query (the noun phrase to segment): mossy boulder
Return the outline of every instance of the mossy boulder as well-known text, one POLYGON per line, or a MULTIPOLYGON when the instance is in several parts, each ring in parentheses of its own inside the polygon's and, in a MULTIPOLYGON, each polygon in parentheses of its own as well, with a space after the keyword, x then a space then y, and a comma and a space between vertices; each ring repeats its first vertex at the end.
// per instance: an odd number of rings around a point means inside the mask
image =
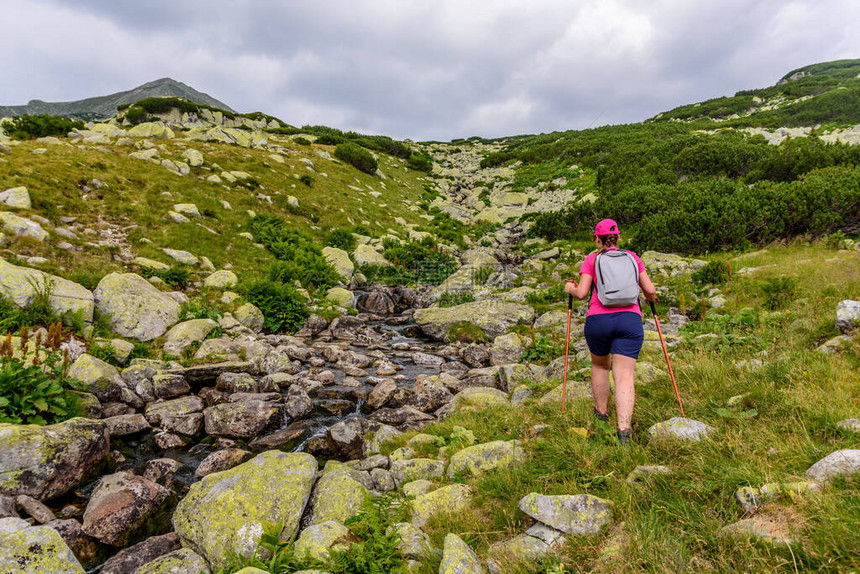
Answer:
POLYGON ((223 568, 231 551, 249 558, 255 550, 262 534, 264 523, 283 523, 282 541, 291 541, 297 533, 301 517, 310 496, 317 469, 317 460, 307 453, 285 453, 278 451, 268 451, 243 464, 226 471, 210 474, 191 486, 188 493, 177 507, 173 517, 173 526, 185 545, 205 557, 214 569, 223 568))
POLYGON ((419 479, 428 480, 440 479, 444 476, 445 466, 444 461, 427 458, 411 458, 396 460, 391 463, 390 471, 397 485, 401 486, 406 483, 419 479))
POLYGON ((49 237, 49 233, 42 228, 40 224, 9 212, 0 211, 0 231, 12 235, 18 235, 32 238, 42 242, 46 241, 49 237))
POLYGON ((85 574, 85 570, 57 531, 47 526, 31 526, 25 521, 18 518, 2 518, 0 522, 0 571, 11 574, 22 573, 85 574))
POLYGON ((166 139, 174 139, 175 135, 173 131, 161 122, 144 122, 134 126, 128 130, 128 136, 131 137, 147 138, 166 139))
POLYGON ((418 496, 411 502, 412 518, 412 524, 420 528, 424 526, 432 517, 444 512, 457 512, 465 509, 470 505, 473 496, 471 490, 467 485, 459 484, 452 484, 418 496))
POLYGON ((345 308, 354 307, 355 303, 355 296, 352 291, 341 287, 331 287, 326 294, 326 299, 335 303, 335 304, 345 308))
POLYGON ((219 270, 211 274, 204 279, 204 287, 215 289, 229 289, 236 286, 238 283, 238 276, 233 271, 227 270, 219 270))
POLYGON ((83 319, 88 322, 92 321, 94 306, 93 293, 84 287, 71 281, 33 269, 15 266, 0 257, 0 296, 10 299, 19 307, 29 306, 39 291, 49 289, 50 295, 50 306, 57 315, 62 317, 68 314, 80 314, 83 319))
POLYGON ((483 300, 445 308, 429 308, 415 310, 414 319, 424 334, 435 340, 440 341, 444 340, 450 327, 459 322, 466 321, 481 328, 486 335, 492 339, 505 333, 511 326, 521 322, 530 325, 534 319, 534 310, 529 306, 495 300, 483 300))
POLYGON ((109 327, 119 335, 141 341, 148 341, 163 335, 167 329, 178 321, 180 314, 180 304, 156 288, 145 279, 135 274, 127 274, 111 273, 102 279, 93 293, 96 307, 102 315, 109 315, 109 327))
POLYGON ((22 209, 31 209, 32 205, 30 196, 27 188, 23 186, 11 188, 4 191, 0 192, 0 203, 10 207, 22 209))
POLYGON ((109 435, 107 425, 102 421, 80 418, 72 419, 49 426, 0 424, 0 481, 0 494, 11 495, 25 494, 40 500, 47 500, 62 495, 78 485, 89 473, 98 469, 109 453, 109 435))
POLYGON ((258 333, 262 330, 265 320, 265 316, 259 308, 250 303, 246 303, 238 308, 234 313, 234 318, 244 326, 252 330, 253 332, 258 333))
POLYGON ((310 524, 316 525, 332 521, 343 523, 360 511, 365 498, 370 493, 362 484, 353 478, 348 467, 335 462, 329 462, 326 467, 313 492, 312 501, 313 510, 310 524))
POLYGON ((195 343, 201 342, 219 325, 211 319, 194 319, 176 324, 165 334, 166 340, 164 347, 165 353, 181 356, 184 349, 195 343))
POLYGON ((485 387, 471 387, 463 390, 456 394, 452 402, 452 410, 457 411, 472 411, 481 410, 488 407, 503 407, 510 406, 510 402, 507 393, 495 388, 485 387))
POLYGON ((324 257, 335 269, 345 282, 349 282, 353 276, 355 267, 347 252, 341 249, 335 247, 327 246, 322 249, 322 253, 324 257))
POLYGON ((611 522, 611 502, 587 494, 550 496, 536 493, 530 493, 521 499, 519 503, 520 510, 542 523, 568 534, 581 535, 597 534, 603 526, 611 522))
POLYGON ((469 472, 473 475, 498 468, 506 468, 525 462, 527 453, 519 446, 519 441, 513 440, 510 441, 497 441, 471 446, 459 451, 452 456, 447 471, 448 477, 452 479, 462 472, 469 472))
POLYGON ((123 382, 119 371, 111 365, 99 359, 88 354, 83 354, 72 364, 67 373, 69 378, 76 379, 84 383, 87 391, 93 394, 102 402, 118 401, 121 399, 123 382))
POLYGON ((331 550, 347 550, 350 545, 344 541, 349 537, 350 532, 348 528, 334 519, 317 524, 313 524, 302 531, 294 546, 297 556, 304 556, 307 552, 312 558, 322 561, 327 560, 331 550))
POLYGON ((482 574, 486 571, 481 564, 476 554, 460 537, 453 533, 450 533, 445 536, 442 560, 439 569, 439 574, 482 574))
POLYGON ((364 265, 385 266, 389 266, 390 262, 384 258, 382 254, 371 246, 366 244, 361 244, 356 247, 353 256, 354 261, 360 266, 364 265))
POLYGON ((198 554, 187 548, 182 548, 159 557, 145 564, 136 570, 134 574, 209 574, 210 570, 206 560, 198 554))
POLYGON ((646 431, 651 440, 664 440, 671 439, 698 442, 705 438, 717 430, 713 427, 699 421, 680 417, 674 417, 671 419, 654 424, 646 431))

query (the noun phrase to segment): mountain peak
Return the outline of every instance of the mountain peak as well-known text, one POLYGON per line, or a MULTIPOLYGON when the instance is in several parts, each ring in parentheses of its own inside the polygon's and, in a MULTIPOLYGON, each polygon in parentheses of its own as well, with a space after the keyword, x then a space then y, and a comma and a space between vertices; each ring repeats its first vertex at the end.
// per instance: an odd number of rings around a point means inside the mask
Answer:
POLYGON ((148 97, 180 97, 198 104, 203 104, 233 112, 232 108, 208 94, 198 91, 186 84, 168 77, 163 77, 145 83, 129 90, 108 95, 69 102, 45 102, 36 98, 25 105, 13 106, 0 106, 0 117, 18 116, 26 114, 48 114, 86 120, 93 120, 109 118, 116 114, 118 106, 132 103, 148 97))

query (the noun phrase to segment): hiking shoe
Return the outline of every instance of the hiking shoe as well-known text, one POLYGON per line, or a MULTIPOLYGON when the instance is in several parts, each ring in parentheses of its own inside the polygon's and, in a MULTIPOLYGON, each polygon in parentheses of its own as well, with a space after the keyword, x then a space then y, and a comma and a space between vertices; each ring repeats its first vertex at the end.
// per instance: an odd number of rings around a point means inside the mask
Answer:
POLYGON ((601 413, 595 408, 594 407, 593 413, 594 417, 598 420, 603 422, 607 422, 609 417, 608 413, 601 413))
POLYGON ((630 445, 632 438, 632 429, 628 428, 623 430, 617 428, 617 439, 621 445, 630 445))

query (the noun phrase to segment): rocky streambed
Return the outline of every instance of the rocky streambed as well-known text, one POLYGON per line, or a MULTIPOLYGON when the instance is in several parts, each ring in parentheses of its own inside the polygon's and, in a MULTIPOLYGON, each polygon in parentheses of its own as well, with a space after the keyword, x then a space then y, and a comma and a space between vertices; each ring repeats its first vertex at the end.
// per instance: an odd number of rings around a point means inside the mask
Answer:
MULTIPOLYGON (((79 395, 90 416, 46 427, 0 425, 4 455, 0 470, 0 488, 4 493, 0 516, 20 516, 35 524, 48 524, 58 531, 83 565, 93 569, 119 550, 145 540, 153 545, 172 529, 171 519, 177 505, 203 477, 238 466, 267 451, 302 453, 317 461, 367 460, 378 452, 380 443, 402 431, 419 429, 445 416, 456 404, 490 392, 492 399, 506 401, 510 376, 499 375, 501 360, 515 367, 519 357, 492 356, 488 345, 449 344, 428 339, 413 319, 412 308, 388 317, 365 312, 328 321, 313 315, 298 336, 267 335, 230 318, 222 322, 223 336, 204 340, 195 353, 198 358, 210 357, 214 362, 185 367, 173 362, 137 359, 121 370, 87 354, 77 356, 69 374, 85 382, 90 392, 79 395)), ((360 465, 360 482, 367 491, 384 492, 396 487, 387 456, 384 460, 360 465)), ((501 326, 509 319, 494 317, 501 326)))

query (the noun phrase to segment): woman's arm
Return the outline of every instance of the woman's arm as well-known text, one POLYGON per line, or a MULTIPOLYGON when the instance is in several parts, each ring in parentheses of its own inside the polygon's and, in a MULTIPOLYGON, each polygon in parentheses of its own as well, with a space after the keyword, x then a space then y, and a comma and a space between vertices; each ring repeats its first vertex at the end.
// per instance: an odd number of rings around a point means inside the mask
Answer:
POLYGON ((639 285, 642 290, 645 297, 648 301, 657 301, 657 294, 656 289, 649 277, 648 278, 647 272, 643 271, 643 272, 639 274, 639 285))
POLYGON ((569 280, 565 286, 565 292, 575 297, 580 300, 582 300, 586 298, 590 292, 592 281, 592 276, 587 274, 582 274, 580 277, 580 281, 578 284, 574 279, 569 280))

